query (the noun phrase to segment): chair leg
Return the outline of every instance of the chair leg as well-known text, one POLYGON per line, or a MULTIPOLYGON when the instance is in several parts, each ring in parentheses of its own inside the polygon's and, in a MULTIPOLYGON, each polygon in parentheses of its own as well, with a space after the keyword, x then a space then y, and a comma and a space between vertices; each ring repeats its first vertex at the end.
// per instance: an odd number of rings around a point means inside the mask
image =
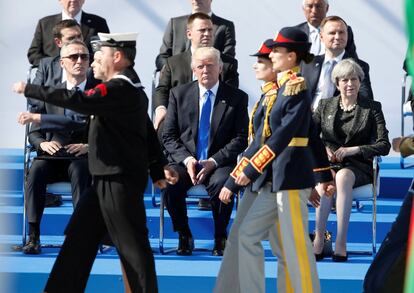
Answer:
POLYGON ((161 254, 163 255, 164 253, 164 208, 165 204, 164 199, 164 193, 165 192, 161 191, 160 196, 160 205, 159 203, 160 209, 160 221, 159 240, 159 249, 161 254))
POLYGON ((376 252, 376 218, 377 208, 376 197, 375 195, 373 200, 372 215, 372 255, 375 256, 376 252))

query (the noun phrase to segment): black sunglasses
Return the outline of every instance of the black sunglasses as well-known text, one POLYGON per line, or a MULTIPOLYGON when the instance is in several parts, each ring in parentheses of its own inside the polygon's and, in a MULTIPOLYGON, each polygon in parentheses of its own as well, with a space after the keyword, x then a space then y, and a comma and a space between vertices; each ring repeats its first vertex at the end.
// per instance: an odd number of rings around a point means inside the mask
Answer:
POLYGON ((67 56, 61 57, 63 58, 67 58, 71 60, 72 62, 76 62, 80 57, 82 61, 90 60, 89 59, 89 54, 85 53, 81 54, 72 54, 67 56))

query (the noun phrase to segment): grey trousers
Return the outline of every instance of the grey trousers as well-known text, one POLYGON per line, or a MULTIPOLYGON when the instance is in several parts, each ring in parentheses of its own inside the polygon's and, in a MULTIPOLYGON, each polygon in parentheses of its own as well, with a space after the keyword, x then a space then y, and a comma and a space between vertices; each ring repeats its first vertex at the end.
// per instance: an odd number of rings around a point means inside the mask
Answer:
POLYGON ((320 286, 316 268, 316 264, 308 234, 308 210, 307 205, 310 189, 298 190, 289 190, 272 193, 270 184, 263 187, 257 194, 249 191, 245 193, 241 202, 227 242, 221 266, 214 291, 215 293, 234 292, 265 292, 264 254, 261 241, 269 238, 272 248, 278 259, 278 269, 277 282, 278 292, 320 292, 320 286))

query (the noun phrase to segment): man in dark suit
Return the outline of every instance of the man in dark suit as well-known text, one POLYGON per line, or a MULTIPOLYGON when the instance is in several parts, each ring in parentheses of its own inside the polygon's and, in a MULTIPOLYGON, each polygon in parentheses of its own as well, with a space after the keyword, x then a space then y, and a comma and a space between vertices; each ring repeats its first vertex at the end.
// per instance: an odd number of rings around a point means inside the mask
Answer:
MULTIPOLYGON (((38 156, 33 162, 28 173, 26 191, 26 208, 29 226, 29 241, 23 248, 23 254, 37 254, 41 253, 40 240, 40 224, 45 204, 45 196, 47 183, 69 179, 72 187, 72 201, 75 208, 81 195, 90 183, 90 177, 86 155, 88 151, 86 116, 45 102, 36 113, 25 113, 32 116, 32 120, 26 122, 32 122, 29 135, 29 141, 37 151, 38 156), (61 130, 51 130, 50 117, 58 119, 63 126, 61 130), (80 126, 75 130, 71 129, 65 129, 65 123, 71 123, 77 121, 80 126)), ((89 55, 87 47, 82 41, 74 40, 64 44, 61 50, 60 64, 61 70, 59 70, 51 63, 42 80, 38 79, 37 84, 41 85, 62 87, 68 89, 78 88, 81 90, 90 87, 90 81, 87 81, 86 75, 89 63, 89 55), (62 68, 66 74, 66 81, 62 84, 61 82, 62 68)))
MULTIPOLYGON (((160 79, 153 98, 153 108, 155 113, 154 122, 154 126, 160 137, 162 136, 163 122, 167 112, 169 92, 173 87, 190 82, 195 79, 191 66, 191 55, 198 47, 210 47, 213 43, 213 25, 211 19, 207 14, 201 13, 193 13, 188 19, 187 30, 186 34, 188 39, 191 43, 191 48, 183 52, 168 58, 160 74, 160 79)), ((238 65, 237 60, 225 54, 221 54, 221 58, 223 63, 223 67, 220 76, 220 81, 224 82, 232 86, 237 88, 239 82, 237 69, 238 65)))
POLYGON ((42 58, 50 56, 53 57, 59 55, 59 51, 55 44, 56 38, 58 38, 52 31, 55 25, 61 21, 67 19, 73 19, 80 24, 83 37, 86 44, 88 44, 89 52, 92 53, 92 50, 89 44, 91 37, 97 35, 98 32, 108 33, 109 29, 105 19, 96 15, 87 13, 81 10, 85 0, 59 0, 62 7, 62 13, 47 16, 39 20, 34 35, 32 42, 27 54, 29 61, 32 65, 37 66, 42 58))
MULTIPOLYGON (((317 108, 318 104, 321 99, 330 98, 339 94, 339 92, 334 83, 332 82, 331 75, 333 68, 339 61, 349 58, 353 58, 345 48, 348 38, 347 31, 347 25, 343 19, 337 16, 329 16, 324 19, 321 24, 321 40, 325 47, 325 54, 316 56, 312 62, 308 64, 302 64, 302 74, 305 78, 307 82, 307 86, 311 92, 312 102, 312 108, 313 112, 317 108)), ((373 94, 369 74, 369 65, 365 62, 359 59, 354 60, 360 65, 364 72, 365 76, 360 88, 359 95, 361 97, 373 100, 373 94)))
MULTIPOLYGON (((220 17, 211 12, 211 4, 212 0, 191 0, 192 10, 192 14, 199 12, 207 14, 211 17, 214 30, 214 42, 213 46, 221 52, 235 58, 235 48, 236 44, 234 23, 230 21, 220 17)), ((190 48, 190 43, 186 37, 187 24, 188 14, 170 19, 164 34, 161 47, 160 52, 155 61, 157 70, 161 70, 166 61, 167 58, 185 51, 190 48)))
POLYGON ((166 204, 173 223, 174 231, 179 231, 179 245, 176 254, 183 255, 192 254, 193 240, 188 221, 185 197, 187 192, 193 185, 204 184, 210 197, 212 207, 215 229, 214 234, 215 242, 212 255, 222 255, 227 235, 226 229, 230 219, 233 203, 221 204, 218 195, 222 187, 236 163, 237 155, 243 151, 247 145, 248 112, 247 114, 248 97, 244 92, 229 86, 219 80, 219 74, 222 68, 219 51, 211 47, 203 47, 195 50, 192 56, 192 69, 198 80, 172 89, 170 94, 169 107, 165 123, 163 138, 164 145, 169 155, 170 162, 179 174, 179 182, 173 186, 169 185, 165 191, 166 204))
POLYGON ((93 179, 93 185, 82 197, 72 216, 66 231, 66 237, 48 280, 44 292, 83 292, 85 288, 101 240, 108 231, 116 247, 127 276, 130 287, 133 292, 158 292, 154 260, 149 242, 143 194, 148 180, 148 167, 152 167, 151 176, 157 187, 164 188, 166 184, 162 167, 167 164, 162 152, 155 132, 150 122, 147 112, 148 101, 132 65, 135 59, 136 33, 131 34, 99 34, 102 55, 100 69, 105 81, 94 88, 85 92, 53 89, 20 83, 14 84, 14 91, 41 100, 72 109, 78 112, 91 115, 88 140, 89 146, 89 166, 93 179))
MULTIPOLYGON (((321 41, 319 32, 320 30, 320 25, 323 19, 325 18, 329 8, 328 0, 303 0, 302 8, 307 21, 299 24, 296 27, 300 29, 304 32, 309 36, 309 41, 312 45, 310 52, 316 55, 320 55, 324 53, 324 46, 321 41)), ((347 27, 348 33, 348 38, 345 49, 351 57, 357 58, 356 47, 354 43, 353 33, 351 27, 349 26, 347 27)))

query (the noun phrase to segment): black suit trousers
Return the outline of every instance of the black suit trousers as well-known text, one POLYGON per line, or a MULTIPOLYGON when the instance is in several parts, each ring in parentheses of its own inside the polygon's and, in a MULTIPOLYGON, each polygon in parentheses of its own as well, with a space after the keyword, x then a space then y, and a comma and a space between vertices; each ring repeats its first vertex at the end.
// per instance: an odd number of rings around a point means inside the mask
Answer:
MULTIPOLYGON (((234 199, 228 204, 224 204, 219 200, 218 196, 228 177, 233 168, 230 166, 223 166, 214 170, 210 176, 206 178, 204 184, 210 197, 214 222, 214 237, 217 238, 227 237, 227 227, 229 223, 234 202, 234 199)), ((186 202, 187 192, 193 185, 185 167, 177 164, 172 166, 179 174, 179 181, 174 185, 169 185, 164 192, 167 208, 172 220, 174 231, 184 232, 189 228, 188 224, 187 207, 186 202)))
POLYGON ((123 175, 100 176, 93 176, 93 185, 81 199, 74 212, 68 225, 66 238, 54 265, 45 288, 46 292, 84 292, 93 263, 96 256, 99 244, 104 236, 108 232, 116 247, 123 266, 126 272, 130 286, 133 292, 158 292, 154 260, 148 237, 148 231, 146 225, 146 217, 143 194, 147 178, 137 178, 137 176, 122 174, 123 175))
POLYGON ((67 159, 35 159, 32 164, 28 174, 27 182, 26 203, 28 222, 40 224, 44 209, 46 188, 47 184, 59 181, 65 181, 69 180, 71 182, 71 186, 73 206, 76 206, 82 194, 90 184, 90 176, 88 168, 88 162, 87 158, 73 160, 67 159))

